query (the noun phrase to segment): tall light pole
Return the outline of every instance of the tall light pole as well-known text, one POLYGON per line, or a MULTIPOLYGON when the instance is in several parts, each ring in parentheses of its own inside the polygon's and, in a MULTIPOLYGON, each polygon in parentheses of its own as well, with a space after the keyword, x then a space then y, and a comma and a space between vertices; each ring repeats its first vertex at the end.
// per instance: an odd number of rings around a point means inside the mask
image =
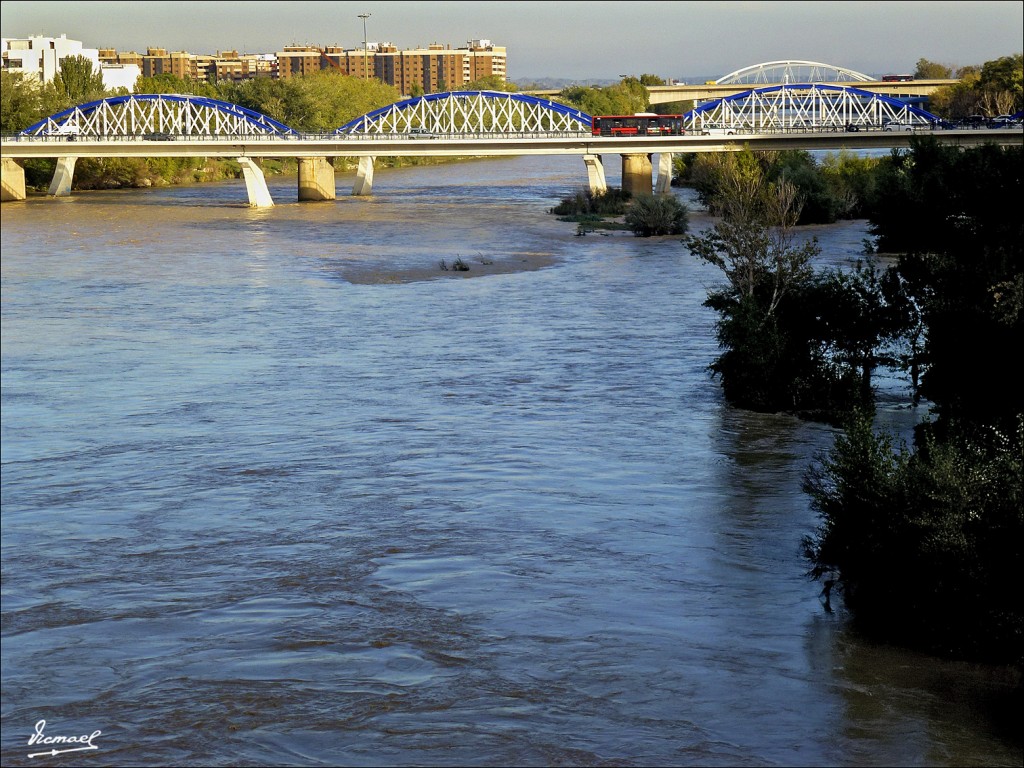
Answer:
POLYGON ((369 13, 358 14, 358 18, 362 19, 363 23, 363 29, 364 35, 363 39, 364 59, 364 79, 368 79, 367 58, 367 50, 368 42, 367 43, 366 20, 372 15, 369 13))

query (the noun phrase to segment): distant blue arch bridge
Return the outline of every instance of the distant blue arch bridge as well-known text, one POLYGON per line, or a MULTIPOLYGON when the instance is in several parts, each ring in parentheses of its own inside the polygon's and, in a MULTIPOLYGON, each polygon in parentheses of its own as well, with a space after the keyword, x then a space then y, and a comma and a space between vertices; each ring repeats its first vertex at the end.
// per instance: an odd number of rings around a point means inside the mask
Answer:
MULTIPOLYGON (((939 118, 900 99, 844 85, 809 82, 761 87, 702 104, 683 116, 686 136, 594 137, 592 116, 573 107, 533 95, 492 91, 455 91, 410 98, 367 113, 325 134, 303 133, 265 115, 234 104, 199 96, 166 94, 116 96, 73 107, 39 121, 17 135, 2 137, 4 199, 24 199, 24 168, 15 164, 29 157, 58 157, 50 195, 68 195, 77 157, 234 156, 242 167, 251 206, 273 205, 256 157, 299 157, 299 200, 336 199, 334 172, 328 158, 342 155, 360 158, 353 195, 371 194, 375 156, 483 156, 537 154, 578 154, 584 157, 592 190, 606 189, 600 152, 619 153, 623 161, 623 189, 651 191, 651 155, 659 155, 657 191, 668 192, 672 153, 739 149, 745 142, 761 142, 756 148, 839 147, 838 140, 813 142, 811 134, 880 130, 894 123, 911 130, 935 127, 939 118), (20 198, 15 176, 21 171, 20 198), (807 138, 792 140, 792 134, 802 134, 807 138)), ((893 137, 886 143, 852 143, 856 146, 907 146, 893 137)))

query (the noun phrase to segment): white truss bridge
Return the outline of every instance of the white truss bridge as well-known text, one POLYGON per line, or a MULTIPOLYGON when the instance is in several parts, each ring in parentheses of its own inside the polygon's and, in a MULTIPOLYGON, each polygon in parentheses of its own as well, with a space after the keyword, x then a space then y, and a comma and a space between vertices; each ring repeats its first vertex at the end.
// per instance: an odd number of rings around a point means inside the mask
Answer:
POLYGON ((875 81, 874 77, 843 67, 824 63, 798 60, 784 60, 757 64, 734 71, 714 81, 716 85, 737 84, 761 85, 770 84, 813 83, 866 82, 875 81))
MULTIPOLYGON (((489 91, 436 93, 392 104, 361 116, 326 135, 339 139, 398 137, 450 139, 473 137, 542 137, 587 136, 592 132, 592 117, 577 108, 529 95, 489 91)), ((683 116, 688 132, 701 133, 713 128, 735 133, 883 129, 890 121, 924 129, 936 125, 938 117, 896 98, 845 86, 816 83, 767 86, 702 104, 683 116)), ((232 104, 203 97, 157 94, 114 97, 74 107, 49 117, 22 131, 17 139, 197 139, 259 137, 302 138, 310 136, 264 115, 232 104)))
POLYGON ((427 95, 396 103, 366 114, 337 129, 336 133, 343 135, 384 135, 409 134, 419 131, 437 135, 478 134, 558 134, 590 132, 591 116, 573 107, 528 95, 491 91, 460 91, 427 95))

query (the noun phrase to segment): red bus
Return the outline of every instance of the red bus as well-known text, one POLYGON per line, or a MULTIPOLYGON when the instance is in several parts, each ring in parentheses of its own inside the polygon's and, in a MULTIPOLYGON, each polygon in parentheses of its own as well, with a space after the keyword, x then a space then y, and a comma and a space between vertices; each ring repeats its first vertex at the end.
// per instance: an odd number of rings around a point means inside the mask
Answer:
POLYGON ((651 113, 642 113, 631 115, 593 116, 592 133, 595 136, 685 135, 683 115, 659 115, 651 113))
POLYGON ((915 79, 913 75, 903 75, 890 74, 882 76, 882 82, 907 82, 912 81, 915 79))

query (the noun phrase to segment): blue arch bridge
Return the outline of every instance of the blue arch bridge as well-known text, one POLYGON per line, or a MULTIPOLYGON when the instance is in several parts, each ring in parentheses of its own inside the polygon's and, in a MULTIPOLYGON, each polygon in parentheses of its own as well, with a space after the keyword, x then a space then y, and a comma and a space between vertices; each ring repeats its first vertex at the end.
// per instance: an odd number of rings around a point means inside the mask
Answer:
MULTIPOLYGON (((57 167, 48 193, 57 197, 70 194, 75 164, 79 157, 234 157, 241 166, 250 206, 263 207, 274 205, 256 157, 297 157, 299 201, 335 200, 336 190, 332 157, 343 156, 359 158, 352 194, 371 195, 376 156, 508 156, 530 154, 576 154, 583 158, 591 190, 606 190, 602 153, 621 154, 623 189, 635 193, 668 192, 674 152, 735 151, 746 145, 754 149, 821 148, 825 149, 908 146, 910 134, 941 125, 934 115, 903 100, 854 87, 825 83, 767 85, 703 103, 682 117, 685 135, 594 136, 592 116, 572 107, 532 95, 489 91, 447 92, 412 98, 372 111, 326 134, 305 134, 250 109, 204 97, 165 94, 119 96, 83 104, 43 119, 16 135, 2 137, 3 200, 25 200, 24 161, 31 158, 57 158, 57 167), (658 156, 656 183, 652 182, 652 157, 658 156), (885 130, 895 124, 906 131, 885 130)), ((1021 132, 940 131, 941 139, 966 146, 994 140, 1021 144, 1021 132)))

